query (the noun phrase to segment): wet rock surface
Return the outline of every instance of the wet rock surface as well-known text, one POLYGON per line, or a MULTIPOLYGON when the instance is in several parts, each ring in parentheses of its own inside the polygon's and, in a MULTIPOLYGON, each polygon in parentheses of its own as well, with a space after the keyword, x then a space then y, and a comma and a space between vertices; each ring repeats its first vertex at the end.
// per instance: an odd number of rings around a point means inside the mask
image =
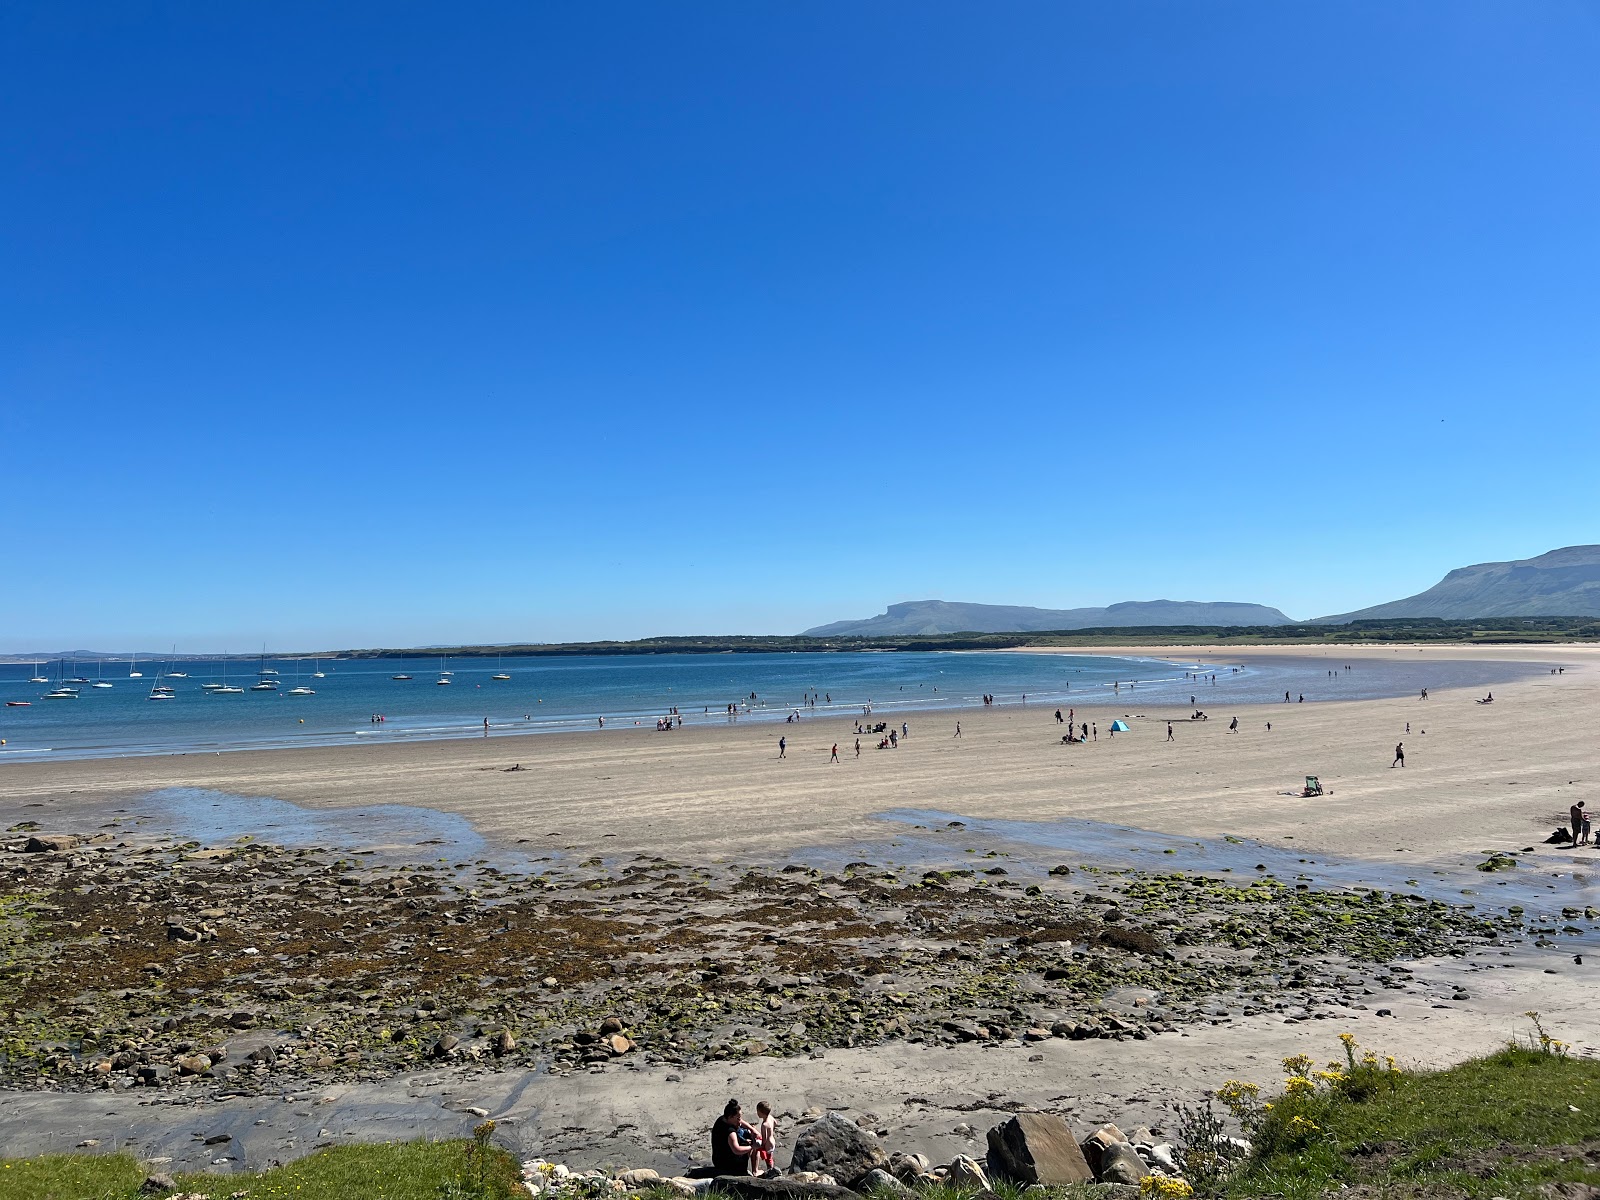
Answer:
POLYGON ((1387 891, 1325 890, 1275 879, 1079 868, 1065 876, 1008 862, 1008 875, 984 874, 1004 856, 991 850, 936 869, 857 862, 833 872, 796 864, 750 869, 677 863, 650 856, 537 861, 525 872, 476 861, 389 861, 353 851, 280 847, 243 838, 218 846, 104 830, 41 832, 14 826, 0 842, 0 1011, 6 1014, 0 1081, 10 1088, 196 1090, 212 1096, 269 1094, 305 1084, 380 1080, 435 1065, 491 1070, 603 1071, 638 1060, 688 1067, 761 1056, 795 1057, 841 1047, 1147 1039, 1200 1023, 1273 1011, 1300 1020, 1335 1004, 1357 1008, 1366 989, 1403 982, 1405 958, 1458 954, 1522 930, 1521 918, 1387 891))

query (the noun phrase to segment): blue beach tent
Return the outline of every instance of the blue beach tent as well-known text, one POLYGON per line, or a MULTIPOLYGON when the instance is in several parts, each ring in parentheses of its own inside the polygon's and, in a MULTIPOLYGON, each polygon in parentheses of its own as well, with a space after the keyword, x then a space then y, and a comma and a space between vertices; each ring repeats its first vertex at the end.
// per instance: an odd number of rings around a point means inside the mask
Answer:
POLYGON ((1124 732, 1130 731, 1129 726, 1120 720, 1115 720, 1110 727, 1113 732, 1119 731, 1124 732))

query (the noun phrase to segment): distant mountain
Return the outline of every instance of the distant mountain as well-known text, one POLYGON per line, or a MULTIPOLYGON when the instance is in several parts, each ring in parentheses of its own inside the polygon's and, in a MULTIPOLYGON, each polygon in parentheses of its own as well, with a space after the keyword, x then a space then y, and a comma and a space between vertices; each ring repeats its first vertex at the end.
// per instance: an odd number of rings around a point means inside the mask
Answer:
POLYGON ((889 605, 884 614, 861 620, 835 622, 804 631, 804 636, 876 636, 956 633, 961 632, 1021 632, 1108 627, 1142 627, 1183 625, 1226 626, 1282 625, 1294 623, 1277 609, 1249 603, 1168 601, 1124 602, 1105 607, 1089 607, 1063 610, 926 600, 889 605))
POLYGON ((1450 571, 1438 584, 1416 595, 1354 612, 1317 618, 1316 623, 1346 623, 1353 620, 1419 617, 1437 617, 1456 620, 1496 617, 1541 616, 1600 616, 1600 545, 1564 547, 1530 559, 1479 564, 1450 571))

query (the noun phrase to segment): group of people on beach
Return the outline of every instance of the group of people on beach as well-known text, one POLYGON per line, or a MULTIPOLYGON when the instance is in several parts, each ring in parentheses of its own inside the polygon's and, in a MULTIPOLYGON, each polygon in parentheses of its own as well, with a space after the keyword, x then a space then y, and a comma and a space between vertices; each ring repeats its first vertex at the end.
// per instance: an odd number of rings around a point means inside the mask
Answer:
POLYGON ((711 1129, 712 1172, 718 1176, 764 1175, 775 1171, 776 1122, 769 1103, 763 1100, 756 1105, 757 1122, 753 1124, 744 1119, 738 1099, 730 1099, 711 1129))

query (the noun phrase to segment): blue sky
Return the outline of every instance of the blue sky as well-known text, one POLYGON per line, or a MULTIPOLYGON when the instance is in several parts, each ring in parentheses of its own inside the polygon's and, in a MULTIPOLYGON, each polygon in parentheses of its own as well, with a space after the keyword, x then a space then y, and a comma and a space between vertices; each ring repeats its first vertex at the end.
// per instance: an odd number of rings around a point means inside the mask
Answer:
POLYGON ((1068 606, 1150 598, 1250 600, 1308 618, 1420 591, 1452 567, 1596 540, 1600 343, 1600 11, 1587 4, 917 3, 869 4, 13 4, 0 15, 0 459, 5 485, 0 647, 297 647, 793 630, 915 598, 1068 606))

